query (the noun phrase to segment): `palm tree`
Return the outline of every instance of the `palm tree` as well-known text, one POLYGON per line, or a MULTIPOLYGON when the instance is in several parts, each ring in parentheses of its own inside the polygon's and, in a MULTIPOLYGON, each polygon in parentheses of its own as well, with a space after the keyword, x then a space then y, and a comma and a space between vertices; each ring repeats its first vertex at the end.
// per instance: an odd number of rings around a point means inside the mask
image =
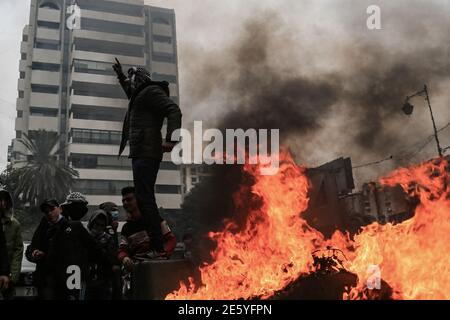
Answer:
POLYGON ((16 169, 10 170, 7 179, 15 198, 20 199, 22 203, 27 203, 32 207, 40 204, 43 200, 51 198, 62 199, 69 193, 75 181, 75 178, 79 176, 77 171, 69 167, 61 158, 64 154, 65 147, 59 147, 60 140, 60 136, 54 132, 49 132, 45 130, 34 131, 32 137, 24 133, 20 141, 27 149, 27 153, 19 153, 28 159, 20 161, 26 165, 16 169))

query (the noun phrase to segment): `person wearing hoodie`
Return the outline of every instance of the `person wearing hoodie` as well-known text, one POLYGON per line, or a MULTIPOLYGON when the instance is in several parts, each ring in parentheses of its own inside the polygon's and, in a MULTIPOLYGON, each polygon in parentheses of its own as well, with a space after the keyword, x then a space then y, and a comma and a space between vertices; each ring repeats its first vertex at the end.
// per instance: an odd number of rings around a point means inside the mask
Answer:
POLYGON ((120 63, 116 58, 116 63, 113 67, 124 90, 129 100, 128 110, 124 120, 122 132, 122 139, 119 151, 119 157, 123 152, 129 140, 130 151, 129 156, 132 160, 133 179, 136 190, 136 196, 144 225, 153 237, 152 248, 155 256, 165 256, 164 241, 160 226, 161 222, 155 196, 155 185, 164 153, 171 153, 177 142, 173 137, 173 133, 182 127, 182 114, 179 107, 170 97, 169 83, 165 81, 160 82, 151 80, 149 71, 139 67, 133 67, 128 70, 128 78, 124 73, 120 63), (167 133, 164 142, 161 133, 165 118, 167 121, 167 133))
POLYGON ((107 233, 113 236, 116 247, 118 247, 119 242, 118 235, 118 231, 120 214, 118 206, 115 203, 111 202, 108 202, 100 204, 99 209, 105 211, 108 217, 107 227, 107 233))
MULTIPOLYGON (((107 203, 102 203, 99 207, 100 210, 104 210, 108 216, 107 233, 113 237, 114 243, 114 247, 117 253, 119 245, 119 231, 118 233, 120 213, 117 204, 110 202, 105 202, 107 203)), ((121 264, 116 255, 113 267, 112 294, 112 300, 122 300, 122 275, 121 264)))
POLYGON ((8 255, 6 242, 4 234, 3 228, 0 228, 0 301, 2 298, 1 290, 9 288, 10 276, 10 268, 8 259, 8 255))
POLYGON ((13 217, 13 201, 9 192, 5 190, 0 190, 0 212, 1 226, 4 232, 7 250, 8 260, 10 267, 10 279, 9 288, 5 291, 3 293, 4 298, 8 299, 13 297, 14 291, 14 286, 19 280, 21 271, 23 252, 23 243, 20 223, 13 217))
POLYGON ((89 272, 89 277, 87 281, 86 296, 86 300, 112 300, 112 290, 113 266, 116 260, 117 250, 115 246, 113 236, 107 232, 108 220, 108 214, 103 210, 97 210, 91 217, 87 227, 89 232, 96 242, 98 247, 103 251, 107 258, 108 259, 95 259, 90 263, 89 272))

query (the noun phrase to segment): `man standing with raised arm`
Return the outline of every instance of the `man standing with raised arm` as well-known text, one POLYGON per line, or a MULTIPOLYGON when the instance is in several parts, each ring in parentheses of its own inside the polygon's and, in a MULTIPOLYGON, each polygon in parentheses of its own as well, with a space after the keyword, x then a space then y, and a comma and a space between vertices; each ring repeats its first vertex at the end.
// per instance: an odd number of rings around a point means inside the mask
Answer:
POLYGON ((172 151, 176 143, 172 138, 173 132, 181 127, 182 114, 178 105, 170 99, 169 83, 165 81, 159 82, 151 80, 149 72, 143 68, 135 67, 129 69, 127 77, 123 72, 120 62, 116 59, 116 63, 113 67, 118 76, 119 81, 129 100, 128 110, 124 122, 119 156, 122 154, 128 140, 130 145, 130 157, 132 161, 133 175, 137 198, 143 221, 152 235, 152 248, 155 257, 164 256, 165 254, 160 224, 161 222, 155 196, 155 185, 163 154, 172 151), (167 134, 164 142, 161 131, 165 119, 167 119, 167 134))

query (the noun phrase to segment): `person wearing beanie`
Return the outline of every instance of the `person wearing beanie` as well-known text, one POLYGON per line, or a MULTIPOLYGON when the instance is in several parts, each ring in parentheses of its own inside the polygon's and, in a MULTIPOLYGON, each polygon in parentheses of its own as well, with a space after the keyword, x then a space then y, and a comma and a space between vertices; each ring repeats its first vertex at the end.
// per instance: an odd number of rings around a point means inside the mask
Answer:
POLYGON ((117 58, 113 68, 129 100, 128 110, 123 124, 122 137, 119 153, 120 158, 129 140, 130 151, 129 156, 132 160, 133 179, 139 208, 142 215, 141 220, 153 237, 152 245, 154 250, 164 256, 164 241, 160 226, 161 222, 155 196, 155 185, 164 153, 171 153, 177 142, 173 135, 175 131, 181 128, 182 120, 182 114, 179 107, 170 97, 169 82, 157 82, 152 80, 148 71, 139 67, 130 68, 126 77, 117 58), (167 119, 167 133, 164 141, 161 132, 165 119, 167 119))

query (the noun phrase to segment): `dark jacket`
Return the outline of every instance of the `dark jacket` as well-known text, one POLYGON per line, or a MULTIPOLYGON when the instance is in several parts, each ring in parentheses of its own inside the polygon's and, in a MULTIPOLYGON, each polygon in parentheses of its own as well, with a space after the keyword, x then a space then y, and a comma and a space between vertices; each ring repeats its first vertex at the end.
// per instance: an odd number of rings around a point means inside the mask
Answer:
POLYGON ((89 262, 95 259, 106 259, 104 254, 90 234, 84 227, 81 222, 74 222, 63 218, 57 223, 51 226, 44 218, 33 236, 32 242, 28 247, 26 251, 26 256, 29 261, 37 264, 36 268, 35 277, 36 285, 45 285, 46 277, 50 276, 55 278, 56 282, 66 281, 67 275, 67 266, 76 265, 80 267, 82 280, 86 280, 89 273, 89 262), (43 259, 36 261, 32 256, 33 250, 39 250, 47 254, 43 259))
POLYGON ((8 259, 8 255, 5 237, 4 233, 3 228, 0 227, 0 276, 9 276, 10 272, 10 268, 8 259))
POLYGON ((167 117, 167 130, 166 141, 172 142, 172 133, 176 130, 181 128, 181 124, 182 114, 178 105, 169 98, 168 82, 149 82, 139 87, 136 91, 130 98, 128 110, 124 121, 122 133, 122 139, 119 154, 120 156, 123 152, 129 139, 130 146, 130 158, 152 158, 162 160, 163 156, 162 143, 162 134, 161 132, 164 121, 167 117))
POLYGON ((104 253, 106 259, 99 257, 94 257, 90 264, 90 271, 89 282, 99 282, 108 281, 108 282, 112 280, 112 275, 113 265, 117 263, 117 248, 112 234, 105 232, 97 234, 93 231, 92 224, 99 216, 103 215, 106 221, 108 221, 107 213, 102 210, 97 210, 91 217, 88 224, 88 229, 98 246, 104 253))

